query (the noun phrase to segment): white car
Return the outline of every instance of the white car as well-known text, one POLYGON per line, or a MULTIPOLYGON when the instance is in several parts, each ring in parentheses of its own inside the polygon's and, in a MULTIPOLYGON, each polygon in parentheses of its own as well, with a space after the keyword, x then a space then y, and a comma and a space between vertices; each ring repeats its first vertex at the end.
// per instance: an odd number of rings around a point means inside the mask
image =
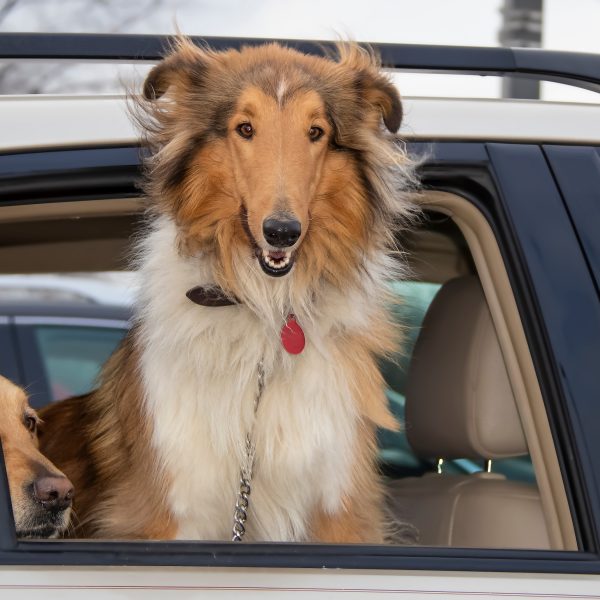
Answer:
MULTIPOLYGON (((413 273, 409 282, 391 282, 402 296, 414 297, 421 312, 436 298, 425 319, 429 342, 410 330, 418 361, 406 356, 382 365, 393 401, 402 409, 405 396, 407 439, 382 435, 382 470, 388 475, 392 507, 416 527, 420 535, 418 546, 390 546, 108 541, 17 541, 6 482, 0 476, 0 594, 2 598, 313 598, 600 598, 600 179, 600 105, 497 100, 405 98, 404 135, 412 152, 422 156, 423 204, 426 217, 416 230, 402 235, 413 273), (449 461, 440 431, 455 431, 453 442, 471 448, 455 462, 449 461)), ((124 97, 5 96, 0 101, 0 274, 105 272, 122 269, 133 233, 139 225, 143 202, 135 185, 140 162, 137 134, 127 117, 124 97)), ((381 45, 384 62, 397 68, 482 74, 535 76, 600 90, 600 56, 520 50, 381 45)), ((150 36, 22 35, 0 36, 0 58, 157 60, 166 40, 150 36)), ((240 40, 208 39, 217 48, 241 44, 240 40)), ((0 349, 0 370, 13 359, 0 349)), ((312 43, 290 42, 308 51, 319 52, 312 43)), ((411 318, 406 307, 396 309, 400 319, 411 318)), ((0 318, 0 342, 9 324, 0 318)))

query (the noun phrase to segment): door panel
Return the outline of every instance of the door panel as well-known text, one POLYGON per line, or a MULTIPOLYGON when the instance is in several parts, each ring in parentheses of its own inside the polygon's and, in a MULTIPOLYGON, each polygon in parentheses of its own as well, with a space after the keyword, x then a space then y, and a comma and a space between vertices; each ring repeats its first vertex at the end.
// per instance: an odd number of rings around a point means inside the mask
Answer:
POLYGON ((196 598, 226 600, 286 600, 350 598, 369 600, 385 598, 454 600, 458 599, 471 600, 562 598, 597 598, 600 587, 600 576, 543 575, 534 573, 518 575, 497 573, 404 571, 400 573, 391 571, 257 569, 187 569, 168 567, 141 568, 121 567, 109 569, 71 568, 0 568, 0 595, 16 600, 26 599, 65 600, 80 598, 94 598, 111 599, 136 598, 148 600, 169 598, 186 599, 196 598))

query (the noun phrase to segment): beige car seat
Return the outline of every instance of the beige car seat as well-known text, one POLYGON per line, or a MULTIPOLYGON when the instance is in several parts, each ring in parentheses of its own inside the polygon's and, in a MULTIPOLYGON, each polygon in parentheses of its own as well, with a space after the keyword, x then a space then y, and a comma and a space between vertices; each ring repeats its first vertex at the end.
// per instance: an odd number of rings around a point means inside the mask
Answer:
POLYGON ((433 472, 420 477, 405 478, 390 484, 394 512, 417 528, 421 545, 492 548, 550 548, 539 492, 535 485, 507 480, 503 475, 493 473, 493 459, 527 455, 528 449, 498 340, 487 304, 477 276, 470 276, 451 280, 440 289, 427 312, 411 361, 406 392, 406 433, 414 452, 424 459, 450 459, 465 458, 492 462, 492 471, 461 475, 433 472))

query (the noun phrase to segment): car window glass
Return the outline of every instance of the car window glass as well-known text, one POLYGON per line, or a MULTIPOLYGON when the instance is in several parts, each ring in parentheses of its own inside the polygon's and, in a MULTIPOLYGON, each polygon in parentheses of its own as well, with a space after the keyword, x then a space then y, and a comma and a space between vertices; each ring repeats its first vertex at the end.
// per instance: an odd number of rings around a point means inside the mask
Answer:
POLYGON ((35 340, 39 349, 53 401, 61 400, 70 396, 84 394, 93 389, 97 377, 102 366, 126 333, 124 329, 74 326, 51 326, 41 325, 35 327, 35 340))

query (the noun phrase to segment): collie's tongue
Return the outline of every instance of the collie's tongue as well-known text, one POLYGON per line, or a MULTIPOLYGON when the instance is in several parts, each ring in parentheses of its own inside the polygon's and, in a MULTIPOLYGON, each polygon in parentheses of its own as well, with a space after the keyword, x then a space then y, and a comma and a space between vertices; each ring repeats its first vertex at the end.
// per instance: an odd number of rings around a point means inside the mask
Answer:
POLYGON ((284 251, 268 251, 268 256, 272 259, 276 260, 280 260, 286 257, 286 252, 284 251))

